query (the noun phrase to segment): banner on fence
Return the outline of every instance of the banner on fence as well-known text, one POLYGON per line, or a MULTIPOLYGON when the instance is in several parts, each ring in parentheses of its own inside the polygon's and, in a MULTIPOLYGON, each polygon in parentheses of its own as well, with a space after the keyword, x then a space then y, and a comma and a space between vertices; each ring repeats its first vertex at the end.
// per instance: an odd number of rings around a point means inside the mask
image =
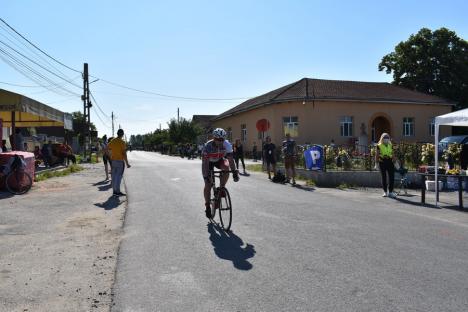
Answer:
POLYGON ((306 168, 310 170, 321 170, 323 169, 324 161, 324 152, 323 147, 318 145, 315 145, 304 151, 304 156, 305 160, 306 168))

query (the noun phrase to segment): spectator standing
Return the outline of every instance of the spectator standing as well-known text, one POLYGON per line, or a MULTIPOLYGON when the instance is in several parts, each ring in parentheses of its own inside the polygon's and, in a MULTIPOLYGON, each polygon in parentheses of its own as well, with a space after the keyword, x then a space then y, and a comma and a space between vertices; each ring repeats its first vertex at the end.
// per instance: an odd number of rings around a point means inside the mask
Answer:
POLYGON ((21 132, 21 130, 20 128, 16 128, 15 130, 14 143, 14 150, 19 151, 25 151, 24 146, 24 138, 21 132))
POLYGON ((48 144, 44 142, 44 143, 42 147, 41 152, 43 158, 44 164, 46 167, 50 167, 51 159, 51 155, 49 153, 49 149, 48 144))
POLYGON ((108 162, 110 162, 108 149, 107 148, 108 143, 107 141, 107 137, 105 134, 102 139, 101 146, 101 150, 103 154, 102 156, 104 165, 105 173, 106 176, 105 181, 108 181, 109 179, 109 173, 108 162))
POLYGON ((118 137, 113 139, 108 145, 107 149, 109 150, 110 154, 110 158, 112 162, 112 180, 113 196, 125 196, 125 194, 120 191, 120 186, 124 171, 125 163, 128 169, 131 167, 128 161, 126 153, 126 144, 122 138, 124 134, 123 129, 119 129, 117 132, 118 137))
POLYGON ((263 156, 266 162, 268 177, 268 179, 271 179, 271 175, 270 170, 271 168, 273 172, 273 175, 276 175, 276 158, 275 154, 276 148, 275 144, 271 142, 271 140, 270 136, 266 136, 266 142, 263 147, 263 151, 264 155, 263 156))
POLYGON ((258 153, 257 149, 257 145, 256 142, 253 142, 252 155, 253 153, 253 161, 256 162, 257 162, 258 158, 257 151, 258 153))
POLYGON ((246 174, 244 159, 244 155, 243 146, 240 139, 236 139, 233 149, 234 153, 234 158, 236 165, 236 166, 239 171, 239 161, 240 159, 243 167, 243 173, 246 174))
POLYGON ((6 140, 2 140, 1 149, 2 152, 5 153, 8 151, 6 145, 6 140))
POLYGON ((394 187, 394 172, 395 170, 393 162, 395 159, 393 152, 393 149, 389 133, 383 133, 377 145, 376 154, 376 164, 378 163, 380 169, 382 181, 382 185, 384 192, 383 197, 396 198, 396 195, 393 191, 394 187), (387 173, 388 175, 388 185, 387 182, 387 173))
POLYGON ((297 146, 295 141, 291 138, 289 133, 287 133, 285 137, 285 139, 282 144, 282 150, 284 157, 284 162, 286 174, 287 181, 289 184, 291 177, 292 179, 292 185, 296 185, 295 177, 296 175, 295 167, 295 163, 297 159, 297 146))

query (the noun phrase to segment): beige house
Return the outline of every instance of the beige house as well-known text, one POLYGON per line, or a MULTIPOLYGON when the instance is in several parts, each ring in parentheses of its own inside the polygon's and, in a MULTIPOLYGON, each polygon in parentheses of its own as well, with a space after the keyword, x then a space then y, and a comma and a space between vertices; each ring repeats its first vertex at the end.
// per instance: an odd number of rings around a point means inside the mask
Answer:
MULTIPOLYGON (((410 90, 387 83, 325 80, 305 78, 293 83, 246 101, 212 119, 212 127, 221 127, 227 130, 231 140, 238 138, 243 141, 246 150, 250 150, 254 140, 258 145, 262 140, 262 134, 256 130, 257 120, 268 119, 271 128, 263 135, 270 135, 274 144, 280 144, 287 132, 300 144, 329 144, 333 139, 336 145, 351 144, 367 145, 378 140, 382 132, 389 132, 395 142, 434 142, 434 117, 443 114, 451 112, 454 103, 441 98, 410 90)), ((443 128, 440 137, 450 135, 450 128, 443 128)))

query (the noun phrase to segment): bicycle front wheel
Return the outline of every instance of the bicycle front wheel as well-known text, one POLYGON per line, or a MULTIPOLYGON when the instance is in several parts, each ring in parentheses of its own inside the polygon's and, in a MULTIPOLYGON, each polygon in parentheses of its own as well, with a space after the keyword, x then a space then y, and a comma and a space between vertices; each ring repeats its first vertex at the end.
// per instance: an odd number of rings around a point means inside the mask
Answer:
POLYGON ((7 190, 11 193, 16 195, 20 195, 25 193, 28 192, 32 185, 32 179, 30 175, 26 172, 23 170, 14 170, 8 174, 6 180, 6 184, 7 190))
POLYGON ((218 191, 219 212, 219 216, 222 228, 226 231, 229 231, 232 221, 232 208, 231 199, 228 191, 226 188, 222 188, 222 189, 219 193, 218 191))

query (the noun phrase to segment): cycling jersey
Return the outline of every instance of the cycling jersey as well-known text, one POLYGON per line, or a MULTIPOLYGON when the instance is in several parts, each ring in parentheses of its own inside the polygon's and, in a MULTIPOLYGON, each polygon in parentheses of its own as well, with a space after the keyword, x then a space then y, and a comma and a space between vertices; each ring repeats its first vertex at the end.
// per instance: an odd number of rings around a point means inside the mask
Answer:
POLYGON ((217 162, 222 159, 228 154, 233 153, 233 149, 232 144, 228 141, 226 139, 220 147, 214 140, 209 140, 205 145, 202 152, 202 156, 204 160, 208 160, 210 162, 217 162))

